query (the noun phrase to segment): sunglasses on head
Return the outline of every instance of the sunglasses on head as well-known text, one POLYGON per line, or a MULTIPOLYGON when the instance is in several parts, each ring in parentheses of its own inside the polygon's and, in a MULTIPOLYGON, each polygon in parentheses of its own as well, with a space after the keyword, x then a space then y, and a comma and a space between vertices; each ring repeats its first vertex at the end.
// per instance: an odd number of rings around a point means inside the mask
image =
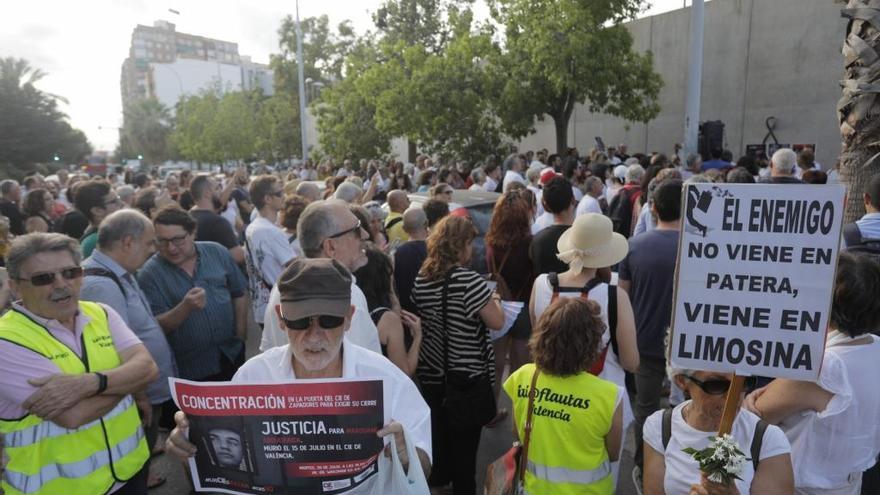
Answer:
POLYGON ((69 267, 56 272, 46 272, 34 274, 27 278, 18 278, 19 281, 26 281, 35 286, 44 286, 52 284, 56 278, 56 274, 60 273, 64 280, 74 280, 83 277, 83 268, 79 266, 76 267, 69 267))
POLYGON ((353 232, 359 232, 361 228, 361 222, 358 220, 355 226, 351 228, 337 233, 332 235, 328 236, 329 239, 335 239, 346 235, 353 232))
MULTIPOLYGON (((726 379, 712 379, 703 381, 688 375, 684 375, 686 379, 694 383, 703 390, 706 394, 713 395, 721 395, 726 394, 730 387, 731 381, 726 379)), ((756 384, 756 377, 747 377, 744 384, 744 389, 749 390, 754 389, 756 384)))
POLYGON ((293 320, 285 319, 282 314, 281 319, 287 329, 297 331, 304 331, 309 329, 313 320, 317 318, 318 326, 323 329, 334 329, 343 325, 345 318, 340 316, 328 315, 318 315, 301 318, 293 320))

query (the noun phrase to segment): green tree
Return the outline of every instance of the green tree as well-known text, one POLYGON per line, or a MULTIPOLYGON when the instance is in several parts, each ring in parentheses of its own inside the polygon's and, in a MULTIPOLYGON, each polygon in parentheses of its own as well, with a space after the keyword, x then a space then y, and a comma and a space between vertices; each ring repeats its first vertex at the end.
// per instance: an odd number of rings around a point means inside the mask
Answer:
POLYGON ((294 101, 288 96, 284 94, 276 94, 260 102, 257 118, 257 136, 255 145, 257 153, 263 159, 276 161, 289 158, 300 153, 301 147, 301 140, 298 102, 294 101))
POLYGON ((176 115, 176 123, 171 135, 171 140, 176 148, 184 158, 201 162, 218 162, 222 160, 222 155, 214 145, 208 130, 213 124, 219 105, 220 96, 217 90, 207 90, 198 95, 188 96, 181 99, 177 106, 176 115))
POLYGON ((341 159, 347 158, 356 159, 366 157, 378 157, 387 155, 390 151, 390 142, 392 135, 381 131, 375 123, 375 106, 371 98, 358 90, 358 78, 350 77, 338 82, 331 87, 324 90, 321 96, 320 103, 314 106, 317 114, 317 125, 322 153, 341 159))
POLYGON ((590 111, 614 115, 629 121, 647 122, 656 116, 660 109, 657 99, 663 81, 653 70, 652 53, 640 54, 632 50, 632 37, 621 23, 634 17, 640 10, 641 0, 490 0, 490 12, 495 21, 505 28, 505 43, 501 55, 491 64, 498 80, 504 81, 496 109, 508 134, 514 137, 522 137, 533 131, 535 119, 542 120, 546 114, 553 119, 556 132, 557 151, 564 152, 567 147, 567 127, 575 105, 586 103, 590 111))
MULTIPOLYGON (((348 20, 340 23, 333 32, 330 27, 329 18, 325 15, 318 17, 311 17, 300 20, 303 37, 304 79, 327 85, 342 78, 345 58, 355 38, 355 33, 348 20)), ((295 20, 287 15, 278 31, 280 53, 271 55, 270 65, 274 71, 274 81, 276 93, 283 93, 291 97, 298 97, 298 72, 296 56, 297 50, 297 40, 295 28, 295 20)))
POLYGON ((26 60, 8 57, 0 59, 0 174, 19 178, 35 170, 38 163, 53 162, 55 157, 62 163, 76 163, 91 152, 91 147, 82 132, 73 128, 67 121, 67 116, 58 109, 58 101, 64 102, 64 98, 41 91, 35 86, 46 74, 31 66, 26 60))
POLYGON ((129 146, 139 155, 143 155, 146 162, 150 164, 161 163, 169 157, 170 151, 168 140, 171 130, 171 118, 169 110, 155 98, 134 101, 123 110, 124 121, 123 126, 123 133, 129 146))

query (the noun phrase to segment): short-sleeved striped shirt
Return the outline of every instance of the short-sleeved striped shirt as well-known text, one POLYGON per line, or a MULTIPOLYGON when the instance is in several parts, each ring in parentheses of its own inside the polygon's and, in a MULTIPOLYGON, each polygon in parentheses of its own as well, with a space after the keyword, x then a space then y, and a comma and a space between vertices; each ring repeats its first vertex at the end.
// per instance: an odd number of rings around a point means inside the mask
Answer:
POLYGON ((451 270, 447 300, 447 314, 444 325, 442 298, 444 279, 428 280, 421 276, 417 276, 411 297, 422 319, 423 339, 417 372, 422 383, 433 384, 442 384, 444 380, 444 332, 448 340, 448 370, 467 372, 472 377, 488 375, 494 381, 494 353, 488 331, 478 312, 490 301, 492 293, 486 282, 478 273, 466 268, 457 267, 451 270))

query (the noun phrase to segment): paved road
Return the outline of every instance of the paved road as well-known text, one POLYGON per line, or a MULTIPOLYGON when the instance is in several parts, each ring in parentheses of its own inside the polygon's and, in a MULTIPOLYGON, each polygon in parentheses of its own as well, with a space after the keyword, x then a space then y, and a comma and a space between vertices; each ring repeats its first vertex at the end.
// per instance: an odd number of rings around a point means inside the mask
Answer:
MULTIPOLYGON (((504 453, 510 446, 512 439, 512 432, 511 422, 509 418, 494 428, 484 430, 478 455, 477 476, 477 486, 481 488, 486 468, 489 463, 504 453)), ((150 495, 181 495, 189 493, 190 485, 186 477, 182 464, 164 454, 154 459, 154 467, 168 479, 167 484, 150 491, 150 495)), ((629 430, 624 448, 623 460, 621 464, 617 495, 637 495, 631 480, 632 461, 634 441, 631 429, 629 430)), ((254 326, 250 329, 247 347, 247 353, 249 358, 257 352, 259 345, 259 328, 254 326)), ((503 398, 506 403, 503 407, 509 407, 509 399, 503 398)))

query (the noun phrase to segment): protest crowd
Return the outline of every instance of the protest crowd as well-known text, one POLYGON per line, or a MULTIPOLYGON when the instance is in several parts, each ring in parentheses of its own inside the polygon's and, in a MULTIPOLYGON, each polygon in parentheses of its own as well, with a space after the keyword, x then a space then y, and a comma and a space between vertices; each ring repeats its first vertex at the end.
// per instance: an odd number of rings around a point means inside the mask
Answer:
MULTIPOLYGON (((483 432, 512 420, 510 439, 524 442, 523 483, 528 494, 610 494, 626 483, 645 495, 880 494, 880 390, 875 383, 880 369, 880 174, 866 188, 864 218, 845 226, 834 284, 824 359, 818 380, 748 379, 730 433, 746 457, 733 481, 707 477, 684 448, 704 449, 718 429, 733 373, 671 367, 668 348, 682 220, 682 191, 688 184, 836 184, 837 170, 816 163, 811 149, 779 149, 768 160, 745 156, 733 163, 729 152, 712 149, 710 161, 697 155, 633 154, 622 143, 614 148, 553 155, 542 149, 471 164, 419 155, 413 164, 392 160, 324 160, 275 168, 259 162, 220 174, 184 169, 165 176, 119 169, 97 177, 63 170, 52 176, 0 181, 0 251, 5 269, 0 297, 0 431, 4 444, 2 490, 9 494, 91 493, 144 494, 165 480, 150 468, 150 454, 164 451, 185 460, 199 448, 186 438, 190 420, 174 406, 169 377, 199 382, 278 383, 303 379, 382 378, 389 416, 378 434, 408 472, 420 469, 433 493, 479 494, 477 453, 483 432), (629 429, 635 435, 634 469, 620 470, 629 429), (259 349, 246 349, 248 332, 259 331, 259 349)), ((217 461, 238 465, 242 454, 219 452, 217 461)))

